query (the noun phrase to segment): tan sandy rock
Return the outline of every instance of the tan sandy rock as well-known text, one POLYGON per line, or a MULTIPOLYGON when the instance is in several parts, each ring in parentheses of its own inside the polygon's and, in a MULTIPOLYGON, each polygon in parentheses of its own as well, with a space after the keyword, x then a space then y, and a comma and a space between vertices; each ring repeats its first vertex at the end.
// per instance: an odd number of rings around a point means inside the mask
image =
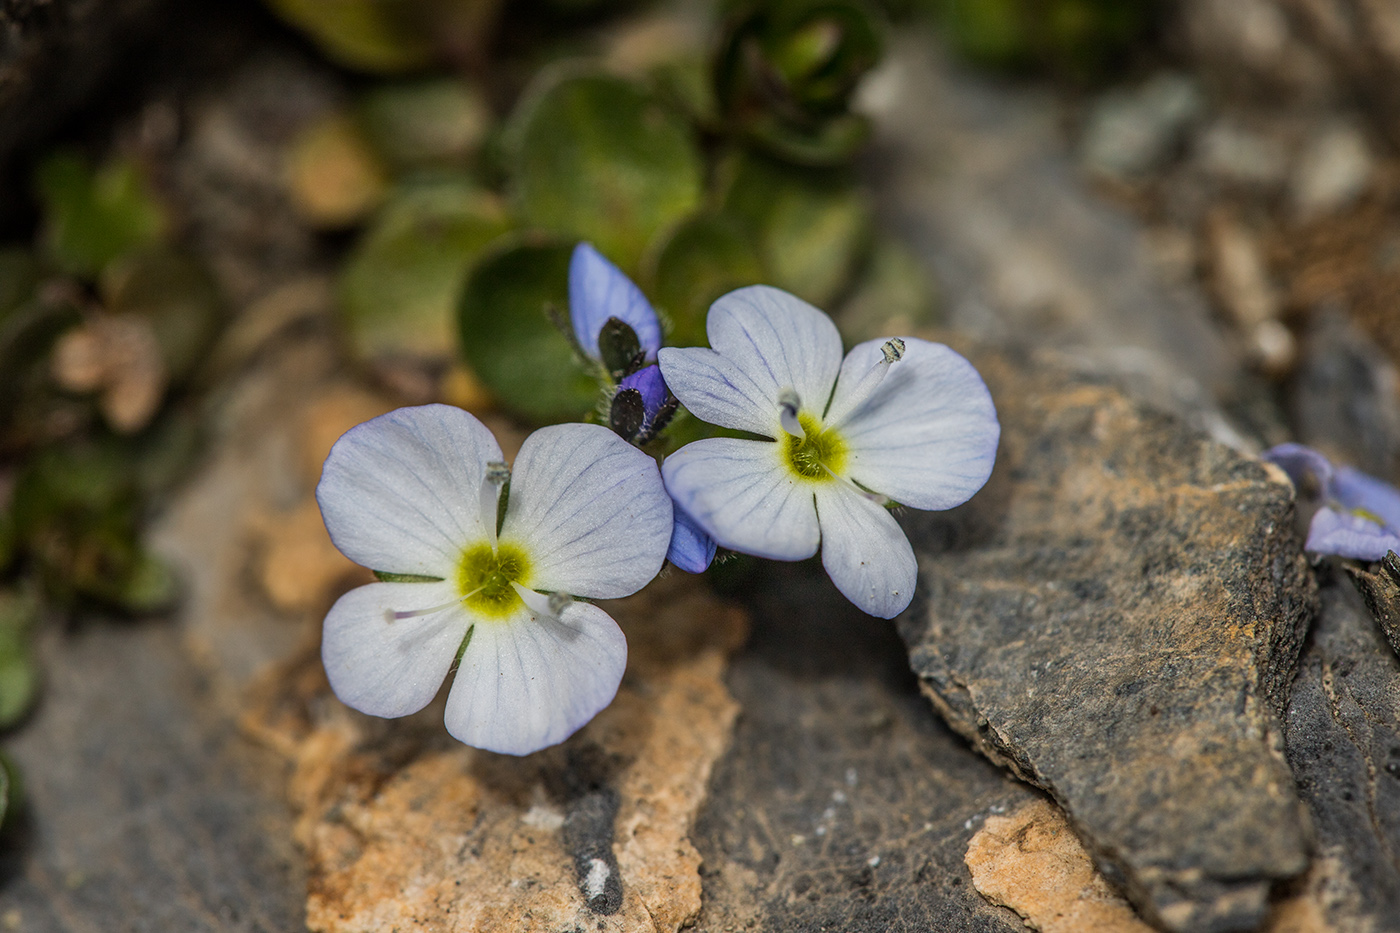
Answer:
POLYGON ((1151 933, 1152 928, 1138 919, 1128 902, 1113 890, 1099 873, 1058 807, 1040 798, 1009 815, 988 817, 982 830, 971 839, 965 859, 977 890, 992 902, 1014 909, 1032 927, 1044 933, 1151 933))

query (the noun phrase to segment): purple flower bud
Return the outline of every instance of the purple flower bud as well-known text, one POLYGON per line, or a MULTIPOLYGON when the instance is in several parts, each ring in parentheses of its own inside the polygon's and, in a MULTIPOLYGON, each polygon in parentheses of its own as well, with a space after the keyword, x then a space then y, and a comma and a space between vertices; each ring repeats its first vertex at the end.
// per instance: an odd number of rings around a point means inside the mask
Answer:
POLYGON ((645 415, 642 427, 643 432, 650 428, 655 418, 667 400, 668 391, 659 367, 652 364, 631 375, 624 377, 619 384, 619 390, 634 389, 641 394, 645 415))

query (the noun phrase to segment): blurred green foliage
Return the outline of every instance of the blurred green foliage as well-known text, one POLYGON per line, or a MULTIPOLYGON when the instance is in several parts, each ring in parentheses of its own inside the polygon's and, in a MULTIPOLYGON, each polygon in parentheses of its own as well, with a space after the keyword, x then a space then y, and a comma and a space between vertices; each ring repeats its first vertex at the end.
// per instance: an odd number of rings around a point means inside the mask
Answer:
MULTIPOLYGON (((464 0, 339 0, 322 6, 298 0, 269 0, 276 11, 302 28, 336 60, 363 71, 423 71, 423 60, 473 66, 454 75, 424 73, 370 83, 349 108, 326 119, 368 149, 357 160, 386 167, 390 193, 367 215, 340 271, 337 293, 349 349, 373 367, 445 363, 454 332, 462 359, 504 408, 529 421, 585 417, 599 402, 597 386, 575 366, 569 335, 556 332, 567 317, 567 254, 574 243, 586 239, 633 278, 654 303, 672 344, 703 344, 705 314, 715 298, 741 285, 770 282, 832 310, 849 296, 864 295, 867 308, 882 295, 932 296, 917 263, 874 264, 871 206, 850 164, 868 135, 867 119, 851 110, 855 89, 884 53, 885 13, 862 0, 781 0, 720 3, 712 12, 713 36, 688 46, 658 39, 632 60, 646 62, 625 76, 585 57, 602 53, 608 32, 563 34, 522 20, 548 9, 563 23, 604 23, 640 4, 538 0, 527 8, 464 0), (501 37, 510 37, 510 60, 491 60, 487 51, 501 37), (879 289, 861 284, 878 270, 879 289)), ((336 201, 335 181, 353 176, 342 145, 298 166, 303 204, 336 201)))
POLYGON ((512 226, 502 200, 461 175, 407 181, 394 193, 352 249, 340 274, 338 294, 352 348, 361 357, 408 355, 450 357, 456 341, 455 307, 466 273, 483 249, 512 226))
POLYGON ((34 597, 0 587, 0 730, 10 730, 27 714, 37 697, 39 674, 33 646, 33 633, 38 620, 39 604, 34 597))
POLYGON ((186 254, 166 244, 157 244, 107 265, 98 287, 105 307, 111 314, 135 316, 149 323, 160 351, 161 359, 171 379, 177 382, 190 378, 213 344, 223 322, 223 303, 215 282, 202 266, 186 254))
POLYGON ((371 142, 388 163, 400 171, 427 168, 455 168, 467 162, 479 148, 491 126, 492 116, 482 94, 467 82, 453 78, 430 78, 390 82, 374 87, 366 93, 359 106, 360 120, 371 142))
POLYGON ((728 24, 713 70, 719 106, 733 129, 775 155, 806 165, 834 165, 848 161, 868 138, 868 121, 849 110, 850 98, 860 79, 879 62, 883 51, 882 24, 876 10, 856 0, 753 0, 729 4, 728 24))
POLYGON ((952 47, 964 57, 979 65, 1017 73, 1042 72, 1077 82, 1091 82, 1104 78, 1135 47, 1150 37, 1163 8, 1159 0, 932 0, 935 12, 952 47))
POLYGON ((602 74, 562 72, 540 76, 514 114, 506 132, 506 154, 511 170, 511 190, 522 221, 529 226, 588 241, 626 270, 635 270, 652 237, 696 208, 702 195, 703 167, 691 128, 643 85, 602 74))
POLYGON ((550 309, 568 314, 568 271, 573 242, 531 237, 503 239, 472 269, 461 297, 459 323, 463 355, 480 377, 517 413, 538 423, 577 420, 589 413, 598 403, 599 387, 593 373, 577 364, 572 346, 563 338, 544 311, 550 309))
POLYGON ((348 67, 375 73, 396 73, 423 68, 433 62, 434 50, 418 15, 424 4, 417 5, 399 0, 267 0, 270 7, 290 23, 308 34, 328 58, 348 67))
POLYGON ((138 165, 127 159, 115 159, 94 170, 82 156, 72 152, 58 151, 43 161, 36 172, 36 187, 44 209, 43 244, 48 257, 59 271, 86 278, 96 277, 107 264, 126 253, 157 242, 167 227, 165 212, 155 198, 138 165))
POLYGON ((149 613, 169 608, 176 594, 176 583, 168 567, 145 548, 140 539, 144 486, 142 451, 130 443, 113 438, 99 438, 87 442, 46 448, 29 459, 16 484, 13 508, 15 525, 47 593, 60 602, 69 604, 83 598, 132 613, 149 613))

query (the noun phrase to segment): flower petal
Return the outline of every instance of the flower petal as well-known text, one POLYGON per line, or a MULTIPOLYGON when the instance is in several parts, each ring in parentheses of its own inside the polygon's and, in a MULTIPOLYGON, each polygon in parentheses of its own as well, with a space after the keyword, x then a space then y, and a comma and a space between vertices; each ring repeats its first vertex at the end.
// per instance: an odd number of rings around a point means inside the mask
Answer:
POLYGON ((883 357, 880 339, 859 344, 844 360, 827 424, 837 428, 849 447, 846 474, 860 484, 913 508, 930 510, 947 509, 965 502, 986 483, 994 464, 1000 429, 992 399, 980 375, 965 358, 943 345, 915 338, 905 338, 905 353, 867 399, 859 400, 844 392, 883 357))
POLYGON ((600 425, 574 423, 541 428, 526 439, 516 460, 501 537, 519 543, 530 557, 529 585, 535 589, 551 590, 591 598, 614 598, 632 594, 654 578, 662 566, 672 532, 672 507, 654 460, 600 425))
POLYGON ((1324 506, 1313 515, 1304 549, 1312 552, 1368 561, 1381 560, 1391 549, 1400 552, 1400 538, 1373 522, 1353 514, 1340 513, 1324 506))
POLYGON ((666 557, 673 565, 686 572, 694 574, 703 572, 712 562, 717 549, 716 543, 693 518, 678 506, 674 506, 674 525, 671 540, 666 557))
POLYGON ((1360 510, 1379 518, 1385 526, 1393 530, 1400 529, 1400 490, 1385 482, 1347 465, 1336 467, 1331 487, 1331 494, 1339 504, 1350 510, 1360 510))
POLYGON ((504 754, 525 755, 565 740, 609 704, 614 697, 626 665, 627 647, 624 635, 610 616, 594 605, 575 601, 565 606, 558 619, 523 609, 509 620, 477 622, 448 697, 445 720, 449 733, 468 745, 504 754))
POLYGON ((569 295, 571 320, 575 335, 584 351, 595 360, 600 358, 598 339, 602 327, 610 317, 616 317, 632 327, 649 360, 654 359, 661 344, 661 331, 659 321, 651 305, 637 286, 589 243, 581 242, 573 250, 569 273, 569 295))
POLYGON ((776 443, 715 437, 690 443, 664 460, 662 471, 666 486, 682 510, 688 513, 719 545, 761 557, 782 560, 800 560, 814 555, 820 538, 811 485, 797 481, 781 464, 776 443))
POLYGON ((917 577, 917 564, 908 539, 888 510, 843 485, 828 485, 817 491, 816 502, 821 531, 822 564, 839 591, 864 612, 880 618, 892 618, 907 607, 912 597, 917 577))
POLYGON ((344 704, 372 716, 399 717, 418 711, 434 698, 472 621, 458 601, 453 584, 445 583, 373 583, 354 589, 336 601, 325 619, 322 642, 322 660, 333 691, 344 704), (428 609, 446 607, 416 616, 393 618, 394 613, 428 609))
POLYGON ((841 362, 841 339, 828 315, 792 295, 770 286, 751 286, 728 293, 712 305, 707 318, 707 331, 712 348, 665 348, 659 355, 662 371, 671 390, 688 410, 703 421, 772 437, 780 435, 778 393, 789 386, 798 392, 804 408, 818 415, 826 408, 841 362))
POLYGON ((335 443, 327 459, 315 494, 330 536, 337 548, 353 561, 374 570, 449 578, 456 570, 464 545, 487 536, 479 516, 479 492, 487 462, 504 459, 495 438, 476 418, 459 408, 439 404, 395 410, 350 429, 335 443))
POLYGON ((1332 484, 1334 471, 1331 463, 1319 452, 1307 446, 1291 442, 1274 446, 1260 455, 1261 459, 1275 464, 1283 469, 1301 495, 1313 497, 1326 494, 1332 484))

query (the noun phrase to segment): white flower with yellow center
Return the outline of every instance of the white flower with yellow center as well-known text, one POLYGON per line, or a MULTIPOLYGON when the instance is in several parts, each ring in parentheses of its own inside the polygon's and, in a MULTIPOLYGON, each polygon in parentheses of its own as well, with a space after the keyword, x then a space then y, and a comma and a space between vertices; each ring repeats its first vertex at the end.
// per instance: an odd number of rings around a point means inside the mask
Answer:
POLYGON ((432 700, 455 663, 458 669, 448 696, 445 719, 449 732, 464 744, 519 756, 561 742, 611 702, 626 666, 627 646, 621 630, 600 607, 574 599, 624 597, 644 587, 661 568, 672 532, 672 508, 654 461, 600 425, 569 424, 543 428, 525 440, 511 472, 491 431, 466 412, 443 404, 400 409, 350 429, 332 448, 316 493, 332 541, 347 557, 393 581, 365 585, 340 597, 325 619, 321 656, 333 690, 345 704, 371 715, 397 718, 420 710, 432 700))
POLYGON ((711 348, 663 348, 658 356, 665 380, 681 403, 700 419, 766 439, 713 438, 692 442, 665 460, 662 474, 673 498, 720 546, 776 560, 801 560, 821 550, 823 565, 839 590, 864 612, 889 619, 905 608, 912 597, 917 567, 908 539, 885 506, 892 503, 927 510, 949 509, 969 499, 991 475, 1000 428, 987 386, 969 362, 946 346, 911 337, 861 343, 843 358, 840 336, 827 315, 783 290, 754 285, 722 296, 710 309, 706 328, 711 348))

